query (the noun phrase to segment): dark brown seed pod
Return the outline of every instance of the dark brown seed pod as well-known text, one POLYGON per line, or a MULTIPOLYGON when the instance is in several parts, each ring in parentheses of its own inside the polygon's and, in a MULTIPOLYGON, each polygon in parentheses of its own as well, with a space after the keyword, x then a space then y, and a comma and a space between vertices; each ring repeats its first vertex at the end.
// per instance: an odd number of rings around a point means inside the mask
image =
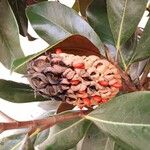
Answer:
POLYGON ((42 55, 35 59, 29 62, 27 72, 28 70, 28 78, 31 85, 35 92, 40 94, 45 97, 52 98, 56 100, 66 101, 67 103, 80 107, 78 108, 88 107, 92 107, 101 103, 107 102, 109 100, 117 94, 122 85, 121 78, 116 67, 109 62, 105 59, 102 59, 97 56, 92 55, 87 57, 85 56, 79 56, 70 54, 62 53, 61 49, 57 50, 56 53, 42 55))

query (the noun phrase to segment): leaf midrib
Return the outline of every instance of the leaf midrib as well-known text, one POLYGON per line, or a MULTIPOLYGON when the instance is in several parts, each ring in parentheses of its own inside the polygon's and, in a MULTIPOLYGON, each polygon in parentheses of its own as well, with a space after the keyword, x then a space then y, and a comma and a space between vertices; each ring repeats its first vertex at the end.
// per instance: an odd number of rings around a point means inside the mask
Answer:
POLYGON ((125 17, 127 4, 128 0, 125 0, 124 7, 122 15, 122 17, 119 30, 117 41, 116 47, 117 51, 116 56, 116 60, 118 57, 118 53, 119 53, 123 64, 125 71, 127 68, 127 67, 124 59, 120 49, 121 40, 121 36, 122 34, 124 21, 125 17))
POLYGON ((141 123, 142 124, 136 123, 137 124, 133 123, 120 122, 116 122, 104 120, 90 116, 88 115, 89 116, 85 116, 85 118, 91 121, 96 121, 102 123, 114 125, 125 126, 130 126, 143 127, 150 127, 150 125, 149 124, 145 124, 141 123))
POLYGON ((124 21, 125 17, 126 9, 128 0, 125 0, 124 9, 123 10, 122 17, 119 30, 117 42, 116 47, 118 51, 120 48, 121 36, 123 28, 124 21))

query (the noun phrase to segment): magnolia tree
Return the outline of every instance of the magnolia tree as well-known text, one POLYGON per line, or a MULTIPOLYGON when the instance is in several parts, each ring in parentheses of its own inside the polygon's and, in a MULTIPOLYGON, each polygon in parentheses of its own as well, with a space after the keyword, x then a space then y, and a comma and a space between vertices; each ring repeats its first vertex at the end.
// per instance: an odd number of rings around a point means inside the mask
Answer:
POLYGON ((5 150, 34 150, 101 150, 150 150, 150 91, 150 79, 148 76, 150 69, 150 22, 149 19, 144 29, 139 28, 138 25, 146 9, 149 10, 147 0, 76 0, 72 8, 67 7, 58 1, 35 0, 0 0, 0 62, 12 72, 18 72, 28 79, 29 84, 26 84, 0 79, 0 97, 5 100, 16 103, 28 103, 37 101, 41 101, 50 104, 49 109, 47 113, 34 120, 24 121, 18 121, 11 118, 3 112, 0 113, 10 122, 0 122, 0 132, 13 129, 17 129, 13 135, 0 139, 0 149, 5 150), (36 39, 27 32, 29 21, 37 34, 50 45, 49 47, 37 53, 25 57, 20 46, 19 34, 27 37, 31 41, 36 39))

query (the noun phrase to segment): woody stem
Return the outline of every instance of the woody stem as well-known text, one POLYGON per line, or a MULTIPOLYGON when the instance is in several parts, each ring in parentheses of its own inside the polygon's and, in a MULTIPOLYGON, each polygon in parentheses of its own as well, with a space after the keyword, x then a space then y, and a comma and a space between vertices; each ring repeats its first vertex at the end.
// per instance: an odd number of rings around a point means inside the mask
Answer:
POLYGON ((65 121, 72 120, 76 118, 82 118, 90 112, 91 111, 80 111, 76 112, 72 112, 67 114, 61 114, 52 116, 48 118, 37 120, 28 121, 24 121, 8 122, 9 123, 4 122, 0 123, 0 131, 3 131, 11 129, 26 128, 36 127, 36 128, 40 127, 39 128, 43 126, 48 126, 50 127, 58 123, 60 123, 65 121))

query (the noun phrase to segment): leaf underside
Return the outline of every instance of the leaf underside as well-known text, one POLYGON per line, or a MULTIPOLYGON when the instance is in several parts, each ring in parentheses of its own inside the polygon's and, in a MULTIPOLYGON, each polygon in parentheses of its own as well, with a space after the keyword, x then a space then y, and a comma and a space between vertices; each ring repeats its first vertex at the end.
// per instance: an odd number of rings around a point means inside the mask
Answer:
POLYGON ((59 42, 52 46, 49 46, 49 47, 45 49, 40 52, 33 55, 29 55, 29 56, 18 59, 14 61, 12 67, 12 71, 16 70, 23 67, 24 65, 33 59, 37 57, 47 51, 52 51, 50 52, 54 53, 56 48, 61 48, 63 52, 76 55, 82 55, 80 56, 85 55, 85 56, 94 55, 101 56, 98 48, 97 48, 86 38, 82 36, 78 35, 73 35, 59 42))

